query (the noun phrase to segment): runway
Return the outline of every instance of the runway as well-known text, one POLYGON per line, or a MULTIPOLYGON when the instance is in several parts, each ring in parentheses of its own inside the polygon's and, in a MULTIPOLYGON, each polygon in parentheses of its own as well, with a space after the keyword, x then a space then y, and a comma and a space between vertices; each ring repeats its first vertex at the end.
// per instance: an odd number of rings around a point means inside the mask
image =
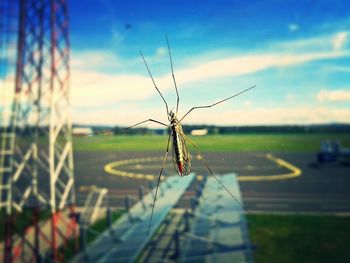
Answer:
MULTIPOLYGON (((289 213, 310 213, 343 214, 350 213, 350 168, 336 164, 325 165, 320 168, 315 168, 309 165, 314 162, 315 156, 311 153, 288 153, 248 152, 244 153, 228 152, 213 153, 204 154, 210 166, 214 173, 219 174, 234 172, 238 175, 245 208, 247 212, 289 213), (293 176, 284 176, 289 174, 293 176)), ((75 152, 75 172, 78 206, 83 205, 87 193, 92 186, 108 188, 109 206, 122 206, 125 195, 133 196, 137 201, 138 189, 141 185, 147 190, 150 182, 159 175, 162 161, 163 152, 75 152), (112 170, 105 169, 109 165, 112 170)), ((207 175, 208 171, 198 156, 193 156, 192 165, 192 171, 199 175, 207 175)), ((174 174, 174 168, 170 156, 164 174, 168 176, 174 174)), ((187 194, 188 199, 195 192, 190 190, 187 194)))

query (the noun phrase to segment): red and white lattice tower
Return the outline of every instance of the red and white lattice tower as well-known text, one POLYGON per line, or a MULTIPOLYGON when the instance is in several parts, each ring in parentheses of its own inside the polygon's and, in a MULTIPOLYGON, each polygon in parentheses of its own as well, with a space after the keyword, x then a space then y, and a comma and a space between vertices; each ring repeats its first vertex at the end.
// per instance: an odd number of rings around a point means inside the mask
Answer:
POLYGON ((5 219, 4 256, 4 262, 38 262, 45 252, 50 251, 49 255, 56 262, 62 260, 58 248, 66 242, 76 231, 75 217, 67 217, 67 210, 74 208, 75 201, 71 129, 69 106, 69 77, 70 79, 68 20, 67 2, 63 0, 0 0, 0 8, 1 52, 0 93, 2 97, 0 127, 1 131, 0 186, 0 208, 5 219), (23 232, 16 229, 16 219, 30 210, 32 216, 23 232), (39 219, 43 217, 41 214, 48 211, 51 215, 45 226, 41 223, 39 228, 39 219))

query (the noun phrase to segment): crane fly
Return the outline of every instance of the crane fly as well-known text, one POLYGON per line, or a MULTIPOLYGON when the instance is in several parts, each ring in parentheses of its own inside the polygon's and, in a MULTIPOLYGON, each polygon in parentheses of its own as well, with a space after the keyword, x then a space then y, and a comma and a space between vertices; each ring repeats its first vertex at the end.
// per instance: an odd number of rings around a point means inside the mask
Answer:
MULTIPOLYGON (((173 82, 176 92, 177 97, 176 110, 169 110, 168 104, 156 84, 152 74, 141 50, 140 49, 140 54, 155 88, 161 97, 165 105, 169 124, 166 124, 160 121, 153 119, 148 119, 135 124, 126 128, 129 129, 147 122, 153 122, 167 127, 169 131, 166 150, 158 178, 152 206, 151 216, 148 228, 148 235, 151 227, 157 195, 160 182, 167 159, 171 144, 172 152, 171 150, 174 167, 180 177, 185 176, 190 174, 191 170, 191 158, 187 146, 188 143, 194 146, 204 165, 211 175, 227 192, 240 206, 241 204, 237 199, 213 173, 209 166, 207 161, 203 154, 201 154, 197 145, 184 134, 181 123, 189 113, 190 113, 194 110, 199 109, 210 108, 233 98, 256 87, 253 86, 231 96, 209 105, 199 106, 193 107, 189 110, 180 118, 178 118, 178 113, 180 97, 179 96, 178 89, 174 73, 172 57, 168 38, 166 34, 166 38, 173 82)), ((107 132, 105 131, 101 133, 107 132)))
POLYGON ((236 198, 213 173, 204 157, 200 152, 198 146, 184 134, 181 123, 189 113, 190 113, 194 110, 204 108, 209 108, 222 103, 254 88, 255 85, 229 97, 209 105, 199 106, 193 107, 185 113, 182 117, 178 119, 178 112, 180 99, 177 85, 174 73, 172 57, 168 38, 166 34, 166 38, 169 56, 172 77, 177 97, 176 108, 175 113, 173 110, 169 111, 168 105, 162 94, 158 88, 143 54, 140 49, 140 54, 155 88, 161 97, 165 105, 169 124, 164 123, 153 119, 149 119, 141 122, 127 128, 131 128, 146 122, 154 122, 162 125, 168 127, 169 131, 169 134, 167 142, 166 152, 164 156, 162 166, 158 177, 156 189, 153 200, 151 216, 148 229, 148 235, 152 224, 152 221, 159 185, 167 159, 169 151, 170 143, 171 141, 172 149, 172 158, 175 169, 179 176, 187 176, 191 171, 191 158, 187 146, 187 142, 196 148, 198 155, 202 156, 201 161, 202 159, 204 165, 207 169, 212 177, 221 185, 234 200, 240 205, 240 203, 236 198))

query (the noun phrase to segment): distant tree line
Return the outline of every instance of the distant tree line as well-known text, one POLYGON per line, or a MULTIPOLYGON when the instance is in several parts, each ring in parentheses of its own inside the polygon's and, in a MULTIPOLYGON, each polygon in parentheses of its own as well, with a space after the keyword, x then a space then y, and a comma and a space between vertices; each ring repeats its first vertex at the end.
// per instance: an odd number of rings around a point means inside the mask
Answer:
MULTIPOLYGON (((278 125, 270 126, 266 125, 246 126, 226 126, 204 125, 183 125, 183 129, 186 134, 190 134, 194 130, 208 129, 208 134, 214 135, 217 134, 254 134, 259 133, 263 134, 276 133, 298 133, 302 134, 313 133, 348 133, 350 136, 350 124, 326 124, 322 125, 278 125)), ((138 128, 126 129, 123 127, 114 127, 113 130, 114 134, 123 135, 121 134, 136 135, 155 134, 162 135, 167 133, 167 130, 162 128, 158 129, 138 128)), ((103 127, 96 127, 92 130, 103 130, 103 127)))
MULTIPOLYGON (((350 124, 325 124, 321 125, 276 125, 266 126, 262 125, 250 126, 226 126, 204 125, 184 125, 183 129, 186 134, 190 134, 194 130, 208 129, 208 134, 214 135, 217 134, 254 134, 259 133, 263 134, 276 133, 298 133, 302 134, 313 133, 348 133, 350 136, 350 124)), ((142 135, 151 134, 160 135, 167 134, 167 130, 163 128, 156 129, 152 129, 141 127, 137 127, 130 129, 125 129, 125 127, 119 126, 112 127, 110 126, 86 125, 73 125, 73 127, 86 127, 91 128, 92 132, 97 134, 106 131, 108 131, 113 134, 120 135, 142 135)), ((27 127, 23 129, 16 128, 16 133, 23 136, 30 135, 35 131, 35 127, 27 127)), ((48 127, 40 127, 38 136, 46 135, 48 131, 48 127)), ((0 132, 10 132, 9 128, 0 127, 0 132)))
POLYGON ((193 130, 200 129, 207 129, 209 134, 222 134, 257 133, 350 133, 350 124, 329 124, 325 125, 270 125, 262 126, 264 125, 248 126, 224 126, 202 125, 183 125, 184 132, 189 133, 193 130))

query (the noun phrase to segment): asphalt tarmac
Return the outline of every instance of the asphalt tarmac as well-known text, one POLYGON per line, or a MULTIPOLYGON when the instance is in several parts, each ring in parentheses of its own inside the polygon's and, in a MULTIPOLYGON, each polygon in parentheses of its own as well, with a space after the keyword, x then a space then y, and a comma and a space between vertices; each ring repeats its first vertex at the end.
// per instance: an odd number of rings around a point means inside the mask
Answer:
MULTIPOLYGON (((247 212, 290 213, 303 213, 346 214, 350 213, 350 167, 337 164, 326 164, 316 168, 311 165, 315 160, 315 153, 290 153, 276 152, 272 153, 272 158, 268 158, 268 152, 250 152, 244 153, 228 152, 216 153, 204 153, 210 168, 215 174, 222 174, 235 172, 239 179, 244 205, 247 212)), ((161 168, 163 152, 75 152, 74 160, 75 164, 75 180, 78 206, 82 206, 91 187, 108 188, 108 205, 114 207, 123 206, 126 195, 131 196, 133 201, 137 201, 139 187, 142 186, 146 192, 151 181, 158 176, 161 168), (110 168, 106 172, 105 167, 108 163, 110 168)), ((198 156, 193 156, 192 165, 192 171, 199 175, 207 175, 208 171, 201 160, 198 160, 198 156)), ((176 174, 170 156, 169 156, 164 175, 168 176, 176 174)), ((195 192, 191 189, 186 196, 190 196, 195 192)))

